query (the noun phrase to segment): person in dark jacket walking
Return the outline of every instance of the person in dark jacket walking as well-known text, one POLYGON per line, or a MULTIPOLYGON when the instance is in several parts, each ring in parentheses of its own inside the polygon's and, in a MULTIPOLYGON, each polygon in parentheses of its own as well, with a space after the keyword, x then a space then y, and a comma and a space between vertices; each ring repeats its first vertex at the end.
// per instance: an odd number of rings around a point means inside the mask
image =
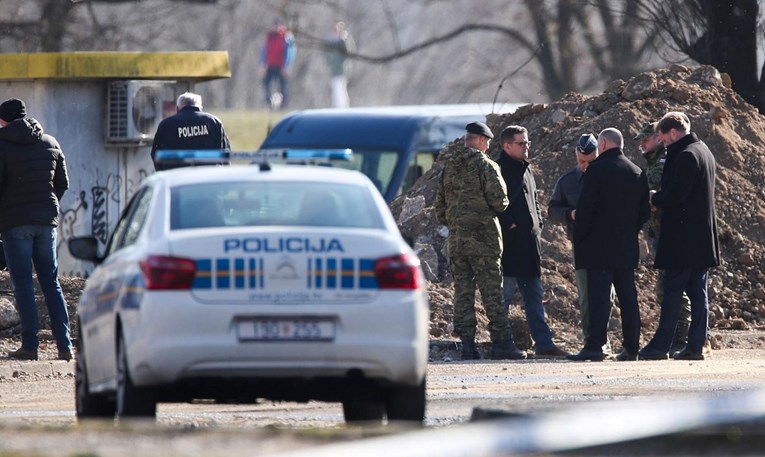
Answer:
POLYGON ((574 229, 574 243, 576 268, 586 268, 590 312, 588 327, 589 335, 582 350, 568 358, 578 361, 590 360, 601 361, 604 357, 602 346, 606 342, 609 312, 611 308, 610 290, 613 283, 621 312, 623 339, 623 351, 616 356, 617 361, 636 360, 639 347, 640 329, 640 318, 634 276, 639 260, 638 234, 651 214, 647 200, 648 186, 646 174, 623 154, 623 137, 619 129, 609 128, 602 131, 598 138, 598 157, 590 163, 588 170, 583 179, 583 185, 576 213, 576 221, 574 229))
POLYGON ((184 164, 157 160, 156 154, 158 150, 215 150, 225 152, 230 152, 230 144, 221 120, 215 116, 203 111, 201 95, 185 92, 178 97, 176 105, 176 114, 161 121, 154 137, 151 156, 157 171, 185 166, 184 164))
POLYGON ((0 225, 7 263, 14 289, 17 310, 20 316, 22 332, 22 341, 20 349, 8 353, 9 358, 28 360, 37 360, 39 343, 38 334, 40 325, 34 289, 32 265, 36 272, 51 322, 51 329, 57 345, 59 359, 69 361, 72 357, 69 318, 65 301, 57 276, 58 270, 56 255, 56 228, 58 224, 59 202, 69 185, 64 155, 59 144, 55 138, 43 132, 43 128, 36 120, 26 117, 26 108, 24 102, 18 99, 10 99, 0 104, 0 190, 0 225))
POLYGON ((541 278, 540 234, 542 229, 541 214, 537 199, 537 191, 533 173, 527 160, 530 145, 527 129, 521 126, 511 125, 502 130, 501 143, 502 150, 498 162, 508 192, 509 206, 499 217, 502 230, 503 248, 502 261, 504 292, 504 303, 507 308, 511 303, 517 287, 522 296, 525 313, 530 332, 535 344, 535 356, 560 357, 570 354, 554 345, 552 338, 552 333, 546 322, 543 301, 543 286, 541 278))
POLYGON ((653 206, 661 210, 660 221, 660 234, 654 267, 665 270, 659 325, 652 339, 639 353, 639 358, 652 360, 667 359, 677 325, 683 291, 687 293, 691 303, 691 319, 686 348, 673 354, 675 360, 703 360, 703 346, 707 340, 709 307, 707 294, 708 268, 719 265, 719 252, 714 195, 716 161, 710 150, 690 129, 690 121, 684 113, 670 111, 659 122, 657 128, 659 135, 667 150, 666 160, 660 190, 651 193, 650 201, 653 206))

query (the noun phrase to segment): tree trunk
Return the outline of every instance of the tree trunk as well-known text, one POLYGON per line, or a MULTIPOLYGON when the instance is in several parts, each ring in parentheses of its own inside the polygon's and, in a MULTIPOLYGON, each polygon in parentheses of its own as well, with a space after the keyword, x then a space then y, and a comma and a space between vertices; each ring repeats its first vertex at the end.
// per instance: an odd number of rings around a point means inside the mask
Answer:
POLYGON ((733 89, 748 102, 758 108, 760 112, 765 112, 765 101, 760 94, 757 61, 757 28, 758 0, 730 0, 725 2, 717 1, 702 2, 708 22, 708 31, 693 44, 691 57, 701 63, 712 65, 722 72, 728 73, 731 77, 733 89))

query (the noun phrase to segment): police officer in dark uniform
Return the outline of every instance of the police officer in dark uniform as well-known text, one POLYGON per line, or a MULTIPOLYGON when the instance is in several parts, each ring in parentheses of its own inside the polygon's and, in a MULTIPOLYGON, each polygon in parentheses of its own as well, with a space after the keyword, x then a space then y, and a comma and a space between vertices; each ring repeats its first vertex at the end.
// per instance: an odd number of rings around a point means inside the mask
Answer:
POLYGON ((176 105, 177 113, 161 121, 154 137, 151 156, 157 171, 185 166, 181 161, 172 162, 157 161, 156 154, 157 150, 216 150, 230 153, 230 143, 220 119, 213 115, 202 111, 202 97, 197 94, 186 92, 178 97, 176 105))

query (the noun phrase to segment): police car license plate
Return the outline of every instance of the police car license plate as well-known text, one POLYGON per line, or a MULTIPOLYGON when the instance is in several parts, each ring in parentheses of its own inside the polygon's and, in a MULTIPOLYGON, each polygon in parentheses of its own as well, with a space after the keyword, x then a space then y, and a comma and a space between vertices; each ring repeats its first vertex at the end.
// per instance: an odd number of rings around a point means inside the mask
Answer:
POLYGON ((335 323, 331 320, 303 319, 252 319, 238 321, 238 338, 243 341, 312 341, 319 340, 332 341, 335 336, 335 323))

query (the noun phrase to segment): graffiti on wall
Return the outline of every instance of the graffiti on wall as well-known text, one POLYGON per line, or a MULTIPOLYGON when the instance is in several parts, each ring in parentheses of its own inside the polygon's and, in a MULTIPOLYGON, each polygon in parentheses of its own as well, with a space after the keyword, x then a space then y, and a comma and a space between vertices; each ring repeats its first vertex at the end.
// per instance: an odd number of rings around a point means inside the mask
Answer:
POLYGON ((127 179, 128 184, 124 191, 128 194, 123 196, 123 177, 118 174, 108 173, 104 179, 99 178, 99 173, 97 169, 95 184, 89 189, 80 189, 74 204, 67 208, 61 207, 57 253, 59 263, 60 274, 73 276, 85 274, 85 268, 80 261, 74 258, 69 254, 67 246, 68 240, 76 236, 93 236, 98 240, 100 252, 104 252, 106 245, 123 208, 123 202, 127 202, 149 174, 146 170, 140 169, 133 172, 131 179, 127 179))

